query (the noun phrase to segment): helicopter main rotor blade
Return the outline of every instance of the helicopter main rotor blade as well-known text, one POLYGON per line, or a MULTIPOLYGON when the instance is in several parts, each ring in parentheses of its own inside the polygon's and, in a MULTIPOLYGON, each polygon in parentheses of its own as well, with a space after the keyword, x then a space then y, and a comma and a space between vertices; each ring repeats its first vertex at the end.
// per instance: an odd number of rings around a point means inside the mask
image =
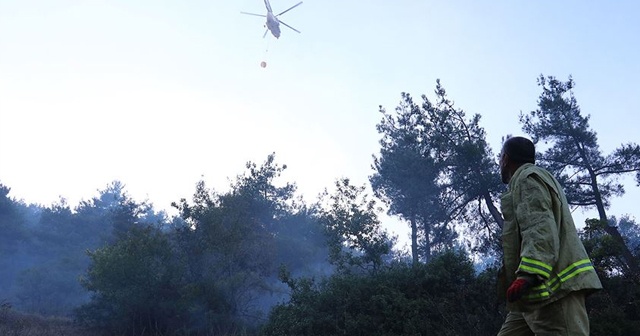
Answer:
POLYGON ((266 17, 266 15, 252 13, 244 12, 239 12, 242 14, 255 16, 266 17))
POLYGON ((279 16, 285 13, 302 4, 303 3, 302 1, 300 2, 286 10, 276 15, 277 16, 279 16))
POLYGON ((265 6, 268 12, 272 12, 272 9, 268 0, 264 0, 265 6))
POLYGON ((292 30, 297 32, 300 33, 301 33, 301 32, 294 28, 284 22, 280 20, 279 21, 279 22, 292 30))
POLYGON ((268 27, 265 31, 264 35, 263 36, 264 39, 269 31, 268 27))

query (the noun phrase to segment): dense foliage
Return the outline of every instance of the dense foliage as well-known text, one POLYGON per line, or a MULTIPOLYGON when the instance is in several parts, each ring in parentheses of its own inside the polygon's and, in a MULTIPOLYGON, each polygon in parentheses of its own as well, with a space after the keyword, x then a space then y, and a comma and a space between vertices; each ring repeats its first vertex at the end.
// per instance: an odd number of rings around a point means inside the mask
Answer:
POLYGON ((292 291, 291 300, 274 308, 269 321, 263 328, 264 335, 465 335, 490 335, 499 329, 503 316, 496 301, 494 278, 491 271, 476 275, 472 264, 462 252, 447 252, 436 257, 427 264, 414 265, 403 263, 392 263, 376 274, 337 274, 330 278, 319 281, 307 278, 293 279, 284 276, 292 291))

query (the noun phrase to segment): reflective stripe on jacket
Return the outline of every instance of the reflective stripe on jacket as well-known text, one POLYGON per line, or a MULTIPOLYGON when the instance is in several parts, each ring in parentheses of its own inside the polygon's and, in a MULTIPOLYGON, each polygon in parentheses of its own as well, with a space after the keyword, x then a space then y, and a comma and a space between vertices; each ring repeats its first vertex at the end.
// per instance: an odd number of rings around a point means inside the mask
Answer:
POLYGON ((573 291, 584 290, 590 291, 603 288, 577 233, 564 192, 556 179, 546 170, 532 164, 524 164, 516 170, 509 183, 508 190, 501 196, 501 208, 504 219, 502 240, 504 254, 502 275, 500 279, 499 288, 503 293, 511 282, 516 278, 518 273, 528 273, 542 279, 542 284, 533 288, 519 301, 507 304, 508 309, 514 311, 528 311, 536 309, 561 298, 573 291))

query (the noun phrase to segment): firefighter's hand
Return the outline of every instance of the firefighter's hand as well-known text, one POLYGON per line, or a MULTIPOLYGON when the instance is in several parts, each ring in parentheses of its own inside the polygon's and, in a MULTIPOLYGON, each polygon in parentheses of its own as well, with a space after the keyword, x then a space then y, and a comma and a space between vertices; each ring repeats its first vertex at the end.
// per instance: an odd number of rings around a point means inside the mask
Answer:
POLYGON ((514 302, 518 300, 534 285, 534 281, 531 277, 525 276, 520 276, 515 280, 514 280, 510 286, 507 291, 507 300, 510 302, 514 302))

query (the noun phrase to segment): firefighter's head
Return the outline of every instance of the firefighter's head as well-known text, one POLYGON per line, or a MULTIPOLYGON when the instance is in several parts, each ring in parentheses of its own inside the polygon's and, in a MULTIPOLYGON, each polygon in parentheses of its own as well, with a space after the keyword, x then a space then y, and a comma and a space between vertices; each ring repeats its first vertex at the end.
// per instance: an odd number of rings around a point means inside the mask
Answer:
POLYGON ((500 157, 500 170, 502 181, 503 183, 508 184, 513 174, 517 169, 517 168, 526 163, 535 163, 535 147, 532 141, 523 137, 518 136, 514 137, 510 137, 504 142, 500 157))

